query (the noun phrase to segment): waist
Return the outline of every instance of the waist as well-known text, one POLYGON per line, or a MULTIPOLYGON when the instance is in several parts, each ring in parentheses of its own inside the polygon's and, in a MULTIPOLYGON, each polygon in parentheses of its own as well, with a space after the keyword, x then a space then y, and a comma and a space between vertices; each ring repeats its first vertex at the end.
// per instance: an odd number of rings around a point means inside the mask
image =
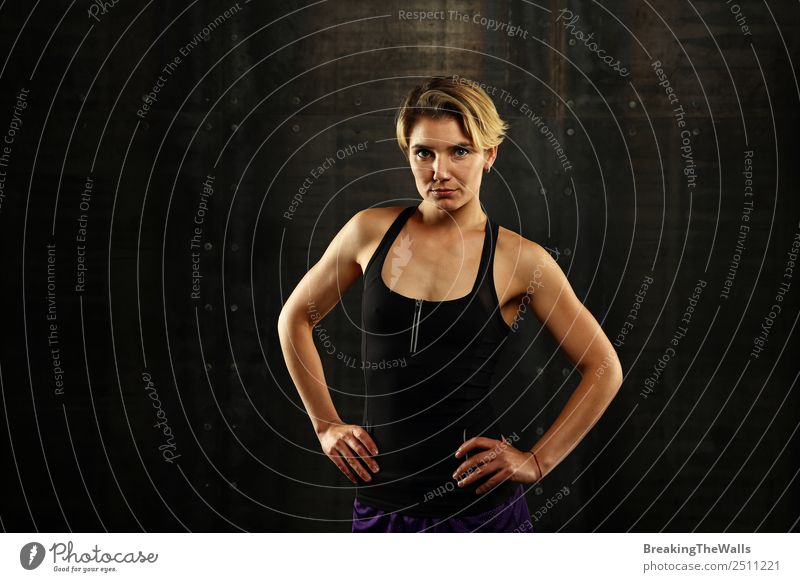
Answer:
POLYGON ((471 424, 492 414, 490 401, 491 383, 491 373, 487 370, 476 372, 451 368, 431 373, 412 365, 404 369, 384 370, 365 370, 365 415, 374 425, 407 419, 412 424, 439 424, 454 421, 471 424))
POLYGON ((452 475, 464 460, 486 450, 480 447, 458 459, 454 457, 456 449, 468 439, 478 436, 500 439, 500 434, 495 430, 492 409, 488 407, 480 414, 468 419, 455 419, 447 423, 403 420, 376 424, 374 418, 366 419, 365 426, 378 447, 379 453, 375 458, 380 468, 369 483, 359 483, 358 494, 361 501, 380 509, 398 511, 412 515, 439 515, 461 512, 465 515, 479 513, 502 503, 511 493, 510 484, 496 487, 480 496, 474 490, 488 478, 481 478, 460 489, 452 475))
POLYGON ((423 489, 419 489, 387 484, 379 485, 359 484, 356 495, 361 503, 383 511, 418 517, 447 517, 454 516, 465 517, 483 513, 506 503, 516 492, 518 484, 509 480, 504 481, 485 493, 476 494, 475 489, 481 485, 479 481, 460 488, 451 480, 452 484, 445 482, 423 489))

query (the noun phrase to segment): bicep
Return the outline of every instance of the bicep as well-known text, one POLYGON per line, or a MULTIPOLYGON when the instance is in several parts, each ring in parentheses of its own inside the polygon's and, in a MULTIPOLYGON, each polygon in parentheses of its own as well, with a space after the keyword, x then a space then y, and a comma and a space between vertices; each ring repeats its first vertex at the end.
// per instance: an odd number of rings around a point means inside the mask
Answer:
POLYGON ((283 306, 281 317, 305 319, 312 326, 316 324, 332 310, 347 290, 361 276, 361 267, 357 260, 361 236, 361 213, 358 213, 337 233, 317 263, 312 266, 299 282, 283 306))
POLYGON ((531 306, 537 318, 543 323, 573 364, 583 373, 588 369, 601 365, 608 358, 616 359, 616 353, 598 322, 591 313, 581 302, 575 294, 567 278, 556 261, 551 257, 548 251, 536 245, 535 258, 537 266, 541 273, 539 285, 535 287, 531 299, 531 306))

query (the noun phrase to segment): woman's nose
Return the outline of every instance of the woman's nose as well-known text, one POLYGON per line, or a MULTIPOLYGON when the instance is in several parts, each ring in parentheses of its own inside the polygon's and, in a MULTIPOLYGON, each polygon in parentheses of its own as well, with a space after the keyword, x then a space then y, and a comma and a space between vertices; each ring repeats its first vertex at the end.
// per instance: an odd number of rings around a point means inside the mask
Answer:
POLYGON ((449 172, 449 168, 447 167, 446 158, 440 157, 435 159, 433 163, 434 176, 434 180, 440 181, 444 181, 450 178, 449 172))

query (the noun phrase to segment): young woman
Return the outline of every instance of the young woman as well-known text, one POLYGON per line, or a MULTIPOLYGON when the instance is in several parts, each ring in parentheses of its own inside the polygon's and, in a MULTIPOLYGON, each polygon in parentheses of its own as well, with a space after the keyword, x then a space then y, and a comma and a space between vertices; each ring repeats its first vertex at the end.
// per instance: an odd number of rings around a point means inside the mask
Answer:
POLYGON ((337 234, 321 258, 302 279, 282 309, 278 325, 283 354, 325 454, 357 487, 351 531, 530 531, 530 516, 522 485, 537 483, 579 443, 610 403, 621 385, 622 370, 611 344, 597 322, 576 297, 560 267, 543 247, 491 222, 480 203, 481 176, 491 168, 508 126, 499 116, 490 97, 475 83, 456 76, 431 78, 409 92, 397 114, 396 129, 398 143, 408 160, 422 202, 405 207, 370 208, 356 213, 337 234), (552 425, 530 449, 491 431, 496 418, 488 397, 493 367, 510 332, 531 311, 543 323, 581 373, 582 380, 552 425), (331 400, 311 330, 338 302, 343 293, 363 274, 365 280, 362 307, 362 364, 366 385, 364 416, 360 425, 342 421, 331 400))

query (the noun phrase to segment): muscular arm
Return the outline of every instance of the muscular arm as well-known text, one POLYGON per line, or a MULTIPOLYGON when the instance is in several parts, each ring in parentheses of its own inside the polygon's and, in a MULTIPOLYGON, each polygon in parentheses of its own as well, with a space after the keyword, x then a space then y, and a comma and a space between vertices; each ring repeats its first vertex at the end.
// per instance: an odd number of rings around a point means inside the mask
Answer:
POLYGON ((333 309, 346 291, 361 275, 361 268, 356 258, 362 246, 365 211, 361 211, 351 218, 334 238, 320 259, 303 277, 286 301, 278 318, 278 331, 282 350, 288 370, 309 415, 315 431, 319 434, 332 424, 343 424, 333 404, 324 376, 322 364, 312 336, 313 327, 333 309))
POLYGON ((596 320, 576 296, 562 270, 546 249, 530 241, 525 241, 517 274, 518 284, 527 289, 531 281, 535 282, 526 293, 534 314, 543 323, 581 375, 582 379, 556 420, 531 449, 537 458, 545 475, 570 453, 596 423, 620 388, 623 376, 621 365, 611 343, 596 320))

